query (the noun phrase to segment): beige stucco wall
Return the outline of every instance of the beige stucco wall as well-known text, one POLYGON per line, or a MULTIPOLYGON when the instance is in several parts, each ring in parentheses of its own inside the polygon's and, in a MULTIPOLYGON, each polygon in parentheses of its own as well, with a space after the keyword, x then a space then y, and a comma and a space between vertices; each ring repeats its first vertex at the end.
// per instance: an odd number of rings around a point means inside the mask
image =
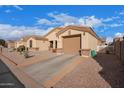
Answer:
POLYGON ((36 44, 36 40, 35 39, 31 37, 31 39, 30 37, 27 41, 27 47, 30 48, 30 40, 32 40, 32 48, 37 48, 36 44))
MULTIPOLYGON (((57 40, 57 42, 61 42, 61 40, 59 40, 59 39, 56 35, 56 33, 60 31, 60 30, 57 29, 53 31, 53 32, 46 36, 46 39, 47 37, 49 41, 53 41, 53 48, 55 48, 55 40, 57 40)), ((58 47, 60 47, 59 45, 58 47)))
POLYGON ((46 36, 47 39, 48 37, 49 41, 53 40, 57 40, 58 39, 56 35, 56 33, 60 31, 60 30, 57 29, 53 31, 53 32, 46 36))
POLYGON ((33 38, 29 38, 27 41, 27 46, 29 49, 30 45, 30 40, 32 40, 32 48, 38 48, 40 50, 48 50, 49 42, 47 41, 40 40, 36 40, 33 38))
MULTIPOLYGON (((49 39, 49 41, 54 41, 54 43, 55 43, 55 40, 57 40, 57 47, 59 48, 63 48, 63 36, 73 35, 80 34, 81 34, 81 41, 82 43, 81 48, 84 49, 96 49, 98 44, 98 39, 97 39, 92 35, 90 33, 81 31, 73 30, 70 29, 61 34, 57 37, 56 34, 58 31, 57 30, 51 33, 47 36, 45 37, 49 39)), ((54 45, 56 44, 54 44, 52 44, 54 45)), ((54 47, 55 49, 55 46, 54 47)))
POLYGON ((70 30, 66 31, 60 35, 59 34, 58 43, 58 47, 61 48, 63 47, 63 40, 62 36, 66 36, 71 35, 81 34, 81 38, 82 46, 81 44, 82 49, 96 49, 97 48, 98 40, 99 39, 97 39, 89 33, 87 32, 83 32, 75 30, 70 30))
POLYGON ((27 42, 20 41, 16 41, 18 42, 15 42, 15 48, 17 48, 22 45, 25 45, 23 46, 27 47, 27 42))
POLYGON ((8 48, 15 48, 15 43, 8 42, 8 48))
POLYGON ((87 40, 88 44, 87 48, 90 49, 96 50, 97 48, 98 43, 98 39, 97 39, 93 36, 91 34, 87 33, 87 38, 88 36, 87 40))
POLYGON ((36 40, 36 45, 39 49, 40 50, 48 50, 49 48, 49 42, 48 41, 36 40))

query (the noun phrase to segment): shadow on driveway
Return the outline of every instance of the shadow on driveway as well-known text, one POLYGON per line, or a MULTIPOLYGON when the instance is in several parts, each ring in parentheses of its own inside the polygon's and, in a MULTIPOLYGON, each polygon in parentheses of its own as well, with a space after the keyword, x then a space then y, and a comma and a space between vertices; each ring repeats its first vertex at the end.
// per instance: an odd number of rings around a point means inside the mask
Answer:
POLYGON ((13 74, 10 70, 2 61, 1 59, 0 61, 0 88, 24 88, 24 85, 19 82, 19 81, 13 74))
POLYGON ((120 61, 119 61, 115 55, 111 54, 104 54, 100 53, 97 55, 98 56, 94 58, 99 64, 102 68, 102 69, 99 73, 104 79, 106 81, 112 86, 110 87, 117 88, 124 88, 124 65, 122 65, 120 61))

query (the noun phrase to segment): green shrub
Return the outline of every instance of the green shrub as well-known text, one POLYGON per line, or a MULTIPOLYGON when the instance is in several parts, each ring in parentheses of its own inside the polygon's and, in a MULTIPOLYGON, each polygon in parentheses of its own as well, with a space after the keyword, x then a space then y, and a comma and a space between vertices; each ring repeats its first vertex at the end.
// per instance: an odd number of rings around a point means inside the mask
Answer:
POLYGON ((26 49, 24 45, 22 45, 17 48, 17 52, 22 52, 26 50, 24 49, 26 49))

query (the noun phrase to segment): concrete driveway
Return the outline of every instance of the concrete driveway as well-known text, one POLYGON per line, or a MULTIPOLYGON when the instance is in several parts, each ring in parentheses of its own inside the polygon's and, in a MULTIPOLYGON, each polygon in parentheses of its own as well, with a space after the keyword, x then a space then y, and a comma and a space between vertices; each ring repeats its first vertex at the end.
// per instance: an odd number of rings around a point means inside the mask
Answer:
POLYGON ((73 60, 78 58, 80 56, 76 55, 69 55, 63 54, 65 55, 61 55, 54 57, 50 58, 44 61, 42 61, 38 63, 23 67, 22 70, 26 73, 33 79, 37 81, 38 83, 43 84, 43 83, 51 78, 64 68, 65 66, 70 64, 73 60))

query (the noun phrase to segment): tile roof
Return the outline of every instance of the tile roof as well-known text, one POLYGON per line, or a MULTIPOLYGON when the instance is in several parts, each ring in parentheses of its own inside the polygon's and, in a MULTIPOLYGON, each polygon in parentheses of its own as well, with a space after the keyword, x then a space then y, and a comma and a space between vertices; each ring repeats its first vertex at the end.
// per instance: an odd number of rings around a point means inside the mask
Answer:
POLYGON ((50 31, 45 35, 43 36, 45 37, 52 33, 53 32, 57 30, 59 30, 57 31, 64 29, 61 27, 57 27, 55 28, 50 31))
POLYGON ((64 32, 70 29, 81 31, 90 33, 92 35, 98 39, 102 41, 102 39, 95 33, 91 27, 79 26, 78 26, 71 25, 67 26, 60 31, 56 34, 58 36, 64 32))

